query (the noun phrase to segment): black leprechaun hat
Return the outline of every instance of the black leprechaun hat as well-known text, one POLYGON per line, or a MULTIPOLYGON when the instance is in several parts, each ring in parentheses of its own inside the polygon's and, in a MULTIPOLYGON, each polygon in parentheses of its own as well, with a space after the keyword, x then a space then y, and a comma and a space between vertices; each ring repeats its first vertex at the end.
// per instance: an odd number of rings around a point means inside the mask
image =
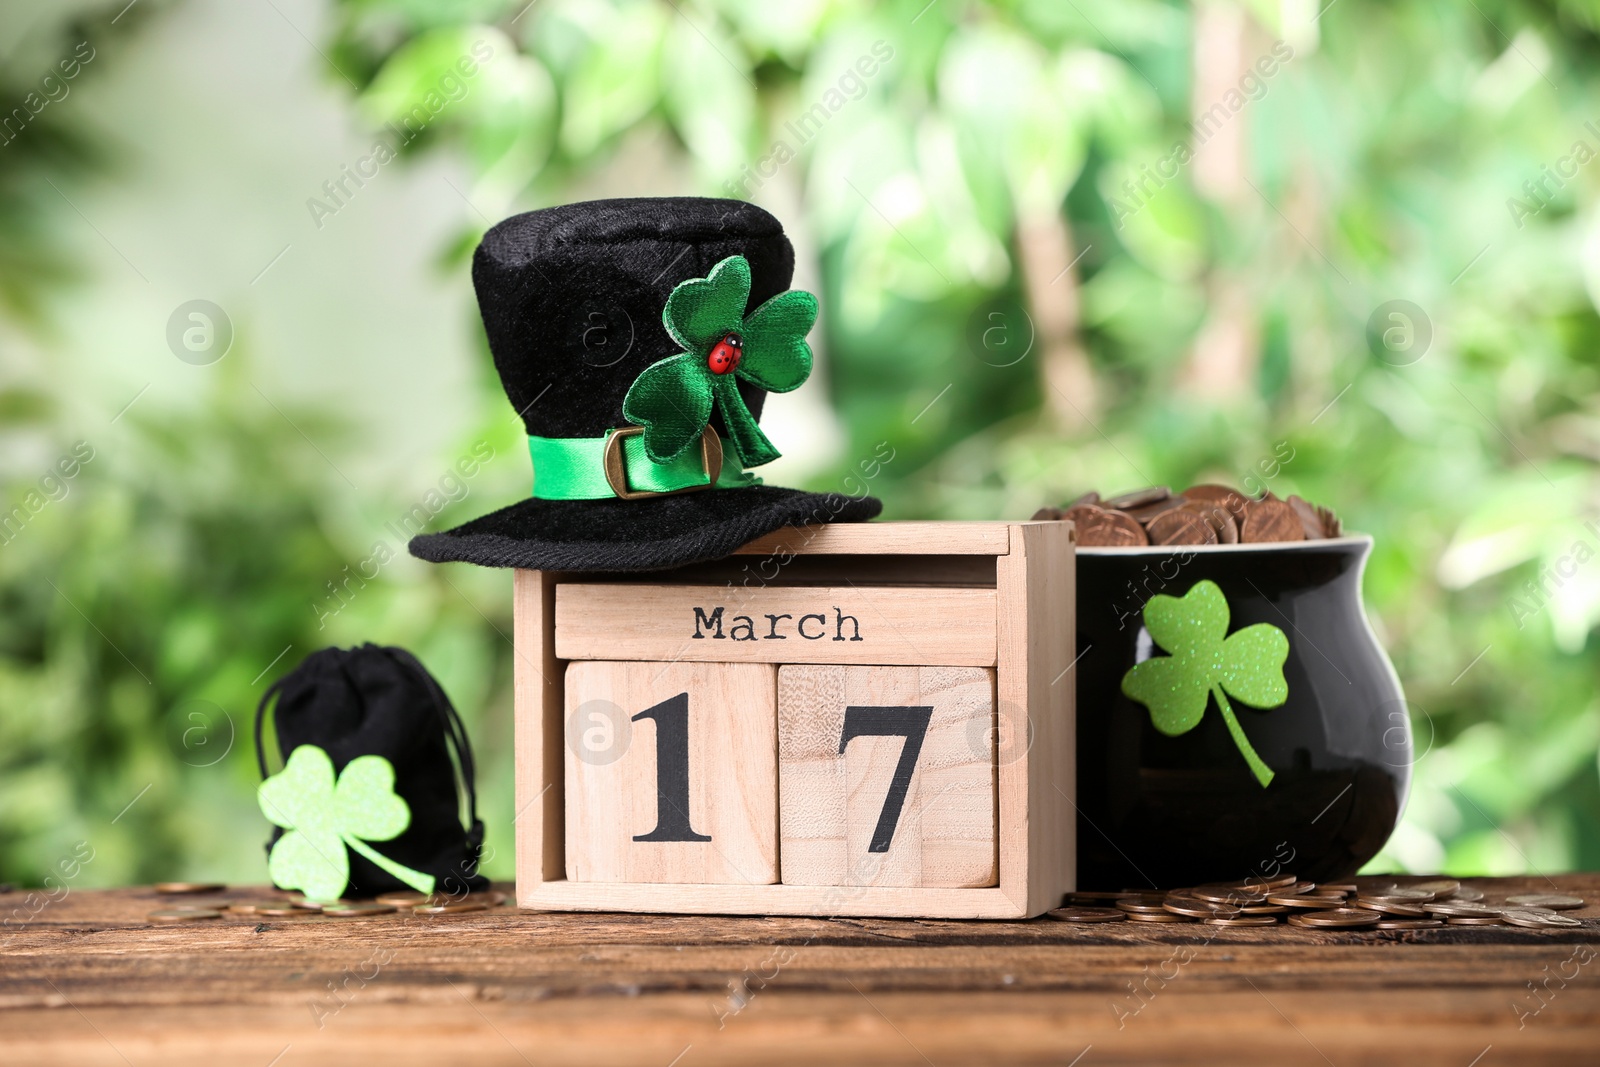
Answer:
POLYGON ((640 198, 571 204, 514 216, 491 228, 474 254, 473 279, 493 358, 509 399, 525 423, 533 469, 532 496, 451 530, 414 537, 411 553, 432 562, 465 561, 487 566, 569 571, 650 571, 723 557, 756 537, 788 525, 872 519, 882 508, 877 499, 766 486, 750 471, 780 455, 758 424, 766 392, 796 389, 810 373, 813 355, 805 339, 817 316, 814 296, 790 289, 794 250, 775 217, 747 202, 696 198, 640 198))

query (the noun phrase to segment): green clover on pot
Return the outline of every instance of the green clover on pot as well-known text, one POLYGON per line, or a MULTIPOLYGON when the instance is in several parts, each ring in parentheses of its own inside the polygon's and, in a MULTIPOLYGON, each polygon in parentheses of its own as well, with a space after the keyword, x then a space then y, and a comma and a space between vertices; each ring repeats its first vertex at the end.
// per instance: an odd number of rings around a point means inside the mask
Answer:
POLYGON ((1231 736, 1263 788, 1275 777, 1251 746, 1228 701, 1228 693, 1249 706, 1264 709, 1278 708, 1288 700, 1288 686, 1282 670, 1290 648, 1285 634, 1275 626, 1260 622, 1227 636, 1230 614, 1225 596, 1214 582, 1202 579, 1181 598, 1158 594, 1148 601, 1143 612, 1145 626, 1154 642, 1171 655, 1147 659, 1128 670, 1121 683, 1123 694, 1149 708, 1153 725, 1164 734, 1176 737, 1194 728, 1202 719, 1210 697, 1214 696, 1231 736))
POLYGON ((718 262, 706 278, 685 280, 672 290, 662 314, 667 332, 685 351, 652 364, 637 377, 624 398, 623 413, 630 422, 644 427, 644 451, 654 462, 665 463, 697 443, 716 405, 744 468, 766 464, 780 455, 749 412, 734 382, 740 377, 770 392, 790 392, 808 379, 813 355, 805 339, 817 316, 817 299, 808 292, 793 289, 776 295, 745 317, 751 282, 750 269, 744 257, 735 255, 718 262))
POLYGON ((394 767, 384 756, 368 755, 352 759, 337 777, 329 754, 315 745, 301 745, 292 752, 282 771, 262 782, 258 789, 258 805, 270 821, 287 830, 273 846, 269 858, 269 874, 275 885, 285 889, 299 889, 311 900, 332 900, 342 896, 350 877, 347 846, 421 893, 433 892, 435 877, 394 862, 374 850, 365 841, 389 841, 405 831, 410 822, 410 810, 404 799, 393 793, 394 767))

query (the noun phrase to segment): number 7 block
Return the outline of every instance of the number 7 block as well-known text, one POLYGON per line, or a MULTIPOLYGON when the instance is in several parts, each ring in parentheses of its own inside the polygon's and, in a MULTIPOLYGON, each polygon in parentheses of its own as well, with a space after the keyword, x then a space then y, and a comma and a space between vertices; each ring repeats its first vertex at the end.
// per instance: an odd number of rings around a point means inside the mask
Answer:
POLYGON ((997 882, 995 753, 994 748, 994 672, 986 668, 810 666, 783 666, 778 671, 779 828, 782 882, 796 885, 962 887, 991 886, 997 882))
POLYGON ((761 664, 738 664, 587 661, 570 663, 565 674, 565 783, 566 875, 573 882, 667 882, 713 884, 768 884, 777 882, 775 708, 776 668, 761 664))

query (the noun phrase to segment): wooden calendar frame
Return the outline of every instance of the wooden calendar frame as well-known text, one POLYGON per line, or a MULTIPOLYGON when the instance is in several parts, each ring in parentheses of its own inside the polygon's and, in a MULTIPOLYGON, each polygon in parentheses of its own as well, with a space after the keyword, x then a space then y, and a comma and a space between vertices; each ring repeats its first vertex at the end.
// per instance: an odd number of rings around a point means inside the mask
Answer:
MULTIPOLYGON (((516 839, 516 903, 532 910, 724 914, 1016 919, 1059 906, 1063 893, 1074 888, 1076 841, 1075 774, 1075 533, 1069 521, 1017 523, 920 522, 841 524, 786 528, 750 543, 726 561, 646 574, 573 575, 517 569, 514 579, 516 839), (982 888, 579 882, 566 880, 564 845, 564 660, 557 657, 557 590, 563 583, 648 585, 752 583, 765 588, 841 584, 938 590, 993 588, 996 701, 1000 738, 1028 738, 997 758, 997 886, 982 888)), ((786 662, 841 662, 827 659, 793 659, 786 662)))

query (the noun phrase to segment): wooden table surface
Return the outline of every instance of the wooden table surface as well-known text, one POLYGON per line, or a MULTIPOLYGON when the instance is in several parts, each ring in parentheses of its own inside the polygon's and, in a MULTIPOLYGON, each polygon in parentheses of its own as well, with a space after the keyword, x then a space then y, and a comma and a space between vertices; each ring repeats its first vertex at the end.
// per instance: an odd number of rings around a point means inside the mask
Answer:
MULTIPOLYGON (((338 919, 225 919, 179 926, 152 926, 145 913, 172 900, 147 889, 70 892, 53 904, 19 890, 0 895, 0 1051, 0 1064, 286 1066, 313 1064, 591 1065, 836 1064, 1098 1064, 1129 1063, 1490 1065, 1600 1062, 1600 906, 1567 913, 1587 920, 1582 929, 1451 928, 1417 932, 1326 933, 1287 927, 1258 930, 1172 925, 693 917, 522 913, 508 906, 476 914, 338 919)), ((1562 891, 1600 903, 1600 874, 1473 881, 1489 894, 1562 891)))

